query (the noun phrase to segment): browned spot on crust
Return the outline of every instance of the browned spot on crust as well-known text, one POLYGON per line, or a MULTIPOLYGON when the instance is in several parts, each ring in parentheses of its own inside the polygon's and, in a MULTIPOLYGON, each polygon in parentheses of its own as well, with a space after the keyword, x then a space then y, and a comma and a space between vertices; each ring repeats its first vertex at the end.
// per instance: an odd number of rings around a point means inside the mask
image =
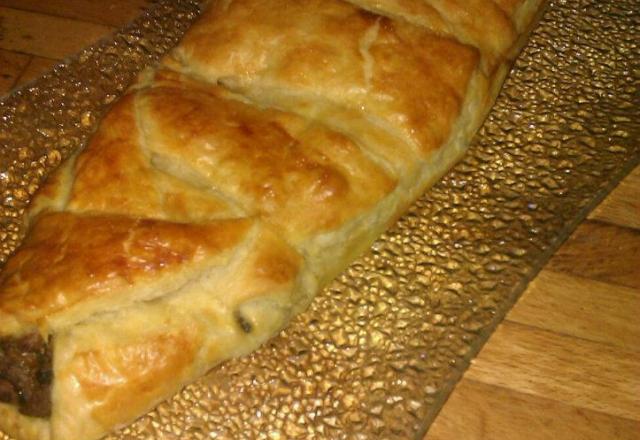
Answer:
POLYGON ((230 220, 201 225, 193 225, 150 220, 137 220, 123 217, 107 216, 84 217, 66 213, 44 215, 33 228, 24 244, 7 264, 0 275, 0 309, 36 321, 40 318, 91 298, 111 294, 143 277, 155 277, 165 271, 174 269, 186 263, 221 254, 237 246, 247 232, 250 221, 230 220))
POLYGON ((181 376, 191 364, 195 355, 198 341, 193 335, 185 333, 178 334, 158 334, 132 344, 89 351, 77 354, 72 361, 71 368, 84 394, 94 402, 99 402, 94 408, 93 413, 96 419, 107 425, 113 420, 124 420, 147 409, 143 407, 135 408, 136 404, 145 405, 164 395, 167 390, 167 384, 175 383, 175 379, 181 376), (135 400, 129 397, 136 396, 135 400))
POLYGON ((351 140, 322 126, 276 110, 263 110, 224 98, 221 88, 211 87, 206 91, 169 87, 165 83, 160 87, 145 91, 140 98, 141 113, 150 148, 166 163, 180 162, 182 167, 174 172, 190 176, 202 184, 216 189, 235 201, 248 213, 260 215, 270 223, 296 234, 287 238, 293 241, 324 229, 335 227, 370 206, 393 189, 395 182, 363 154, 351 140))
POLYGON ((276 284, 283 284, 293 281, 297 275, 299 267, 299 263, 286 253, 281 251, 268 249, 262 252, 256 261, 255 267, 257 276, 270 281, 276 284))

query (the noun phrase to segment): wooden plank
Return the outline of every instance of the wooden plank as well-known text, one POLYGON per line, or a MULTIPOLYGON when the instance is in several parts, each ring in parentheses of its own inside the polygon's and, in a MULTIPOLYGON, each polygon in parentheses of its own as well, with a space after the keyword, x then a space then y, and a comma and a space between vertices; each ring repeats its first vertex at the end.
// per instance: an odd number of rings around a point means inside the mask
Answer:
POLYGON ((49 71, 54 65, 61 61, 52 59, 39 57, 33 57, 24 70, 16 82, 15 87, 21 86, 41 76, 45 73, 49 71))
POLYGON ((0 20, 3 24, 4 31, 0 39, 0 49, 9 50, 48 58, 61 59, 74 54, 83 48, 112 32, 114 28, 74 20, 21 11, 9 8, 0 7, 0 20))
POLYGON ((3 95, 9 92, 12 88, 29 62, 30 56, 4 50, 0 50, 0 95, 3 95))
POLYGON ((593 411, 573 407, 569 405, 503 388, 463 379, 457 386, 429 430, 425 440, 450 440, 454 439, 475 440, 498 440, 513 439, 542 440, 600 440, 604 439, 637 440, 640 434, 640 422, 617 417, 593 411))
POLYGON ((584 278, 543 270, 533 281, 518 302, 507 316, 508 320, 564 334, 633 350, 640 351, 640 294, 639 290, 604 283, 584 278))
POLYGON ((72 18, 78 20, 119 27, 127 23, 137 16, 141 11, 143 7, 151 3, 151 0, 35 0, 0 0, 0 6, 7 7, 50 15, 60 17, 72 18))
POLYGON ((633 288, 640 289, 640 231, 594 221, 586 221, 578 227, 574 233, 552 258, 546 268, 556 271, 633 288))
POLYGON ((465 377, 478 381, 561 402, 580 408, 584 408, 638 421, 640 417, 640 352, 629 350, 558 334, 507 321, 499 327, 468 370, 465 377))
POLYGON ((590 214, 589 218, 632 228, 640 229, 640 165, 629 174, 599 206, 590 214))

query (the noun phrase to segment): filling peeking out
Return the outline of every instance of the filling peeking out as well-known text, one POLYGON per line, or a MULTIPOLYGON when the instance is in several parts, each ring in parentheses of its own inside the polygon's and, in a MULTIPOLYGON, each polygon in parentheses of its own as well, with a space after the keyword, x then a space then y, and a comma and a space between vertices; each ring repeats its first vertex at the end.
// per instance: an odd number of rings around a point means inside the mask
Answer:
POLYGON ((17 337, 10 336, 0 337, 0 402, 8 403, 17 406, 20 413, 29 416, 45 418, 50 416, 51 412, 52 357, 50 341, 45 341, 39 333, 35 332, 17 337))

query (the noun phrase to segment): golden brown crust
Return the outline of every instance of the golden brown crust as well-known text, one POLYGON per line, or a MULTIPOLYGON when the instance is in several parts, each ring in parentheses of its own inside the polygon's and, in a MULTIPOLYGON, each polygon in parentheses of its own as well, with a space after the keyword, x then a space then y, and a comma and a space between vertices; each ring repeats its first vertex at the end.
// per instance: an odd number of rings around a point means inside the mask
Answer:
POLYGON ((135 95, 127 95, 115 104, 102 123, 105 128, 98 131, 85 151, 76 162, 72 193, 65 209, 76 212, 97 212, 145 218, 156 218, 177 221, 204 221, 208 219, 234 217, 235 211, 213 193, 189 184, 159 171, 153 167, 153 162, 141 147, 141 135, 136 118, 135 109, 135 95))
POLYGON ((258 224, 252 230, 244 245, 225 270, 213 270, 190 282, 178 292, 155 301, 136 304, 114 312, 100 315, 58 333, 54 355, 56 378, 53 394, 54 407, 52 430, 54 438, 92 438, 103 434, 116 425, 130 421, 208 370, 213 365, 232 356, 240 355, 254 349, 281 328, 296 310, 306 304, 315 288, 314 280, 304 276, 302 258, 271 232, 258 224))
MULTIPOLYGON (((78 370, 77 381, 87 399, 103 403, 91 411, 96 421, 107 427, 115 420, 129 419, 131 413, 138 414, 147 409, 145 403, 150 400, 149 394, 156 391, 152 384, 170 385, 175 375, 181 375, 184 369, 193 362, 196 345, 201 343, 194 334, 185 333, 177 335, 158 334, 144 341, 132 343, 109 351, 95 350, 79 353, 73 360, 70 367, 78 370), (117 402, 113 405, 105 405, 107 401, 117 402), (131 396, 143 396, 139 399, 131 399, 131 396), (121 404, 128 401, 127 406, 121 404)), ((170 386, 168 390, 161 390, 162 394, 173 391, 170 386)))
POLYGON ((21 416, 14 407, 0 403, 0 428, 20 438, 61 440, 98 437, 133 419, 225 359, 247 353, 273 335, 308 304, 314 293, 368 246, 427 187, 460 157, 489 109, 512 58, 543 0, 231 0, 214 3, 157 70, 148 70, 106 116, 86 149, 63 165, 43 187, 26 216, 30 234, 0 274, 0 336, 36 330, 53 338, 54 380, 50 421, 21 416))
POLYGON ((148 300, 165 293, 159 288, 164 277, 180 277, 180 272, 188 271, 190 277, 201 266, 223 266, 248 231, 247 221, 222 221, 211 224, 195 225, 172 223, 153 220, 111 216, 82 216, 65 213, 46 214, 39 219, 16 254, 9 260, 0 276, 0 309, 31 326, 46 327, 66 313, 81 314, 71 319, 79 320, 96 311, 139 300, 148 300), (146 288, 137 292, 130 287, 147 284, 155 290, 146 288))
MULTIPOLYGON (((192 74, 210 81, 220 80, 225 86, 245 93, 259 101, 314 117, 327 118, 330 111, 336 112, 336 119, 342 118, 345 109, 373 122, 396 137, 395 143, 384 151, 371 151, 406 172, 406 168, 439 147, 448 137, 450 128, 460 111, 467 84, 478 63, 477 50, 446 37, 435 35, 419 27, 366 12, 346 3, 332 0, 276 1, 243 0, 231 2, 227 7, 221 3, 213 5, 187 35, 168 63, 192 74)), ((352 135, 349 119, 341 129, 352 135)))
POLYGON ((500 7, 507 15, 507 16, 512 17, 517 8, 523 4, 527 0, 493 0, 499 8, 500 7))
POLYGON ((142 91, 138 94, 138 107, 148 150, 159 166, 164 166, 167 172, 189 176, 200 184, 213 188, 240 206, 245 214, 259 216, 283 231, 290 242, 299 243, 318 233, 338 227, 361 212, 369 209, 394 188, 395 181, 361 152, 359 147, 347 138, 320 125, 289 114, 272 110, 261 110, 243 103, 222 98, 222 91, 215 87, 199 90, 163 86, 142 91), (169 169, 176 163, 180 163, 180 168, 169 169))
POLYGON ((503 0, 502 4, 489 0, 347 0, 351 3, 384 14, 401 17, 410 22, 425 27, 434 33, 441 35, 445 35, 462 43, 470 45, 478 49, 480 53, 485 71, 489 75, 500 64, 504 55, 517 37, 516 31, 507 11, 515 5, 511 4, 518 0, 503 0))

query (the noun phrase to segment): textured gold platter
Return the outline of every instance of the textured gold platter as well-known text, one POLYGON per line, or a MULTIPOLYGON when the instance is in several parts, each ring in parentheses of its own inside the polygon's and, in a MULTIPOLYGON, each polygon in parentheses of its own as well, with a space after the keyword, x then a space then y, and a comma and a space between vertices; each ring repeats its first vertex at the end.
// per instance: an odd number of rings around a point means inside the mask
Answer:
MULTIPOLYGON (((427 194, 361 258, 317 297, 310 308, 276 338, 250 356, 224 363, 209 375, 109 439, 216 439, 404 439, 421 437, 461 373, 532 277, 595 204, 640 160, 640 49, 637 37, 640 26, 640 0, 554 0, 514 68, 495 107, 465 159, 427 194)), ((144 16, 111 38, 88 49, 36 81, 2 99, 0 110, 0 245, 3 260, 13 251, 21 236, 20 216, 43 178, 72 151, 82 146, 111 102, 126 89, 138 70, 152 62, 177 42, 199 10, 195 0, 158 1, 144 16)))

